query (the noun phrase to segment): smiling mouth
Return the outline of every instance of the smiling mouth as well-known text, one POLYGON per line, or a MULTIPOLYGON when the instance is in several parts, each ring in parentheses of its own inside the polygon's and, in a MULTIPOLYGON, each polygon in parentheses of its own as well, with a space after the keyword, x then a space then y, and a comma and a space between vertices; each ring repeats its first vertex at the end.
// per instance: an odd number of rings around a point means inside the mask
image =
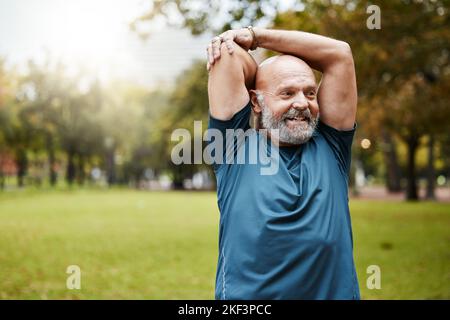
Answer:
POLYGON ((299 117, 290 117, 286 118, 286 120, 293 121, 309 121, 308 118, 301 116, 297 116, 299 117))

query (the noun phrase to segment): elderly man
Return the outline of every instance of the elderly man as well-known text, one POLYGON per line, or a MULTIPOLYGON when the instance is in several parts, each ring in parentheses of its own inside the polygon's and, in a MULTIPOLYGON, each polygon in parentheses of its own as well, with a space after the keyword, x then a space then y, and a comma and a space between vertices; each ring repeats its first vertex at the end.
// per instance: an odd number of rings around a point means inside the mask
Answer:
MULTIPOLYGON (((216 281, 216 299, 360 299, 359 290, 353 257, 353 243, 348 201, 348 179, 351 157, 351 146, 356 126, 355 121, 357 102, 355 71, 351 50, 347 43, 314 34, 296 31, 272 30, 250 27, 228 31, 213 39, 207 49, 209 77, 208 89, 210 108, 209 128, 219 129, 224 135, 227 129, 250 129, 249 121, 252 110, 257 128, 266 129, 266 136, 279 153, 279 167, 276 175, 261 175, 255 164, 213 163, 217 181, 218 204, 220 211, 219 251, 216 281), (259 47, 282 53, 263 61, 258 67, 247 51, 259 47), (311 67, 323 73, 319 87, 311 67)), ((244 146, 250 142, 247 135, 244 146)))

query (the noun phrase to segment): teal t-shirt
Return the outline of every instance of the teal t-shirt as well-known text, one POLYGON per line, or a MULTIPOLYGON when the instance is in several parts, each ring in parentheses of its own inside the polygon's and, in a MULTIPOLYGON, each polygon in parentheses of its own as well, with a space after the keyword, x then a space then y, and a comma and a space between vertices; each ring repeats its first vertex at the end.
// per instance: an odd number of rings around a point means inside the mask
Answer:
MULTIPOLYGON (((348 203, 348 179, 351 157, 351 146, 356 126, 350 131, 339 131, 319 121, 317 130, 308 142, 298 147, 280 147, 269 150, 270 139, 266 145, 269 156, 273 158, 273 151, 279 151, 277 174, 267 175, 260 174, 264 163, 213 163, 217 184, 218 205, 220 212, 218 265, 217 265, 215 299, 359 299, 360 295, 353 257, 352 231, 348 203)), ((250 129, 249 122, 251 107, 250 102, 227 122, 209 117, 209 128, 217 129, 226 136, 226 129, 251 130, 242 143, 236 143, 232 152, 236 156, 241 152, 249 153, 258 146, 252 136, 261 136, 260 132, 250 129)))

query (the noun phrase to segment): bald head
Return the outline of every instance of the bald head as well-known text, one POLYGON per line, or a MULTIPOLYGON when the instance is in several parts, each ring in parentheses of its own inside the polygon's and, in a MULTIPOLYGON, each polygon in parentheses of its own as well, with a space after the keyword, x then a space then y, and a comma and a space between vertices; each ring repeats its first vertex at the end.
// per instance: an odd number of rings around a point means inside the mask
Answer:
POLYGON ((280 143, 291 145, 298 145, 306 142, 311 138, 317 124, 319 110, 317 96, 317 85, 314 73, 307 63, 297 57, 289 55, 282 55, 269 58, 262 62, 258 67, 255 82, 255 90, 250 91, 255 119, 255 128, 276 129, 280 131, 276 134, 280 143))
POLYGON ((271 57, 263 61, 258 67, 256 77, 255 86, 257 90, 273 90, 285 79, 293 77, 299 77, 315 81, 315 77, 313 72, 309 65, 299 58, 289 55, 279 55, 277 56, 271 57))

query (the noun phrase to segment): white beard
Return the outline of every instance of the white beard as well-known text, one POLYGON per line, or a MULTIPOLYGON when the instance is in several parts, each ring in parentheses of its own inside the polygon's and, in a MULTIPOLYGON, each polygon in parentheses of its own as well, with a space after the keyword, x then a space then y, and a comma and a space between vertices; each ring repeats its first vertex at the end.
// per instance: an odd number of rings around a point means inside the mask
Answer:
POLYGON ((275 129, 279 130, 271 131, 277 135, 276 137, 272 133, 272 137, 282 143, 297 145, 306 143, 312 136, 317 126, 319 116, 313 119, 309 109, 302 111, 300 111, 293 108, 290 109, 278 119, 274 116, 270 109, 265 104, 262 99, 258 99, 262 110, 260 122, 263 128, 268 130, 275 129), (295 117, 305 117, 307 121, 301 121, 294 127, 289 127, 286 123, 286 118, 292 118, 295 117))

